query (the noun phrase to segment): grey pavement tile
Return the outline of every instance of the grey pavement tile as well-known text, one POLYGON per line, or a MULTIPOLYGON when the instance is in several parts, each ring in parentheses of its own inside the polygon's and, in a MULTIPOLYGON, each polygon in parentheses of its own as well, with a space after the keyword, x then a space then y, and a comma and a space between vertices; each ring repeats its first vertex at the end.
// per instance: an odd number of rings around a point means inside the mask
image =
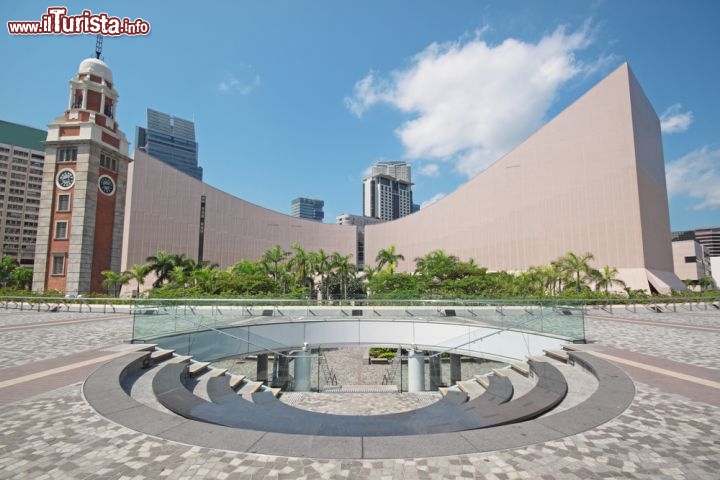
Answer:
MULTIPOLYGON (((152 425, 150 416, 145 417, 139 407, 131 430, 97 414, 85 401, 77 383, 0 408, 0 479, 96 479, 333 478, 516 478, 580 479, 621 478, 656 479, 660 478, 715 479, 720 468, 720 408, 636 382, 636 395, 630 407, 612 421, 572 436, 516 447, 478 453, 482 446, 502 448, 502 430, 494 437, 486 438, 479 432, 464 432, 463 439, 476 453, 441 456, 448 443, 428 442, 428 458, 391 458, 372 460, 336 460, 234 452, 221 448, 198 447, 143 434, 138 431, 160 432, 174 428, 179 440, 203 436, 184 420, 169 416, 166 424, 152 425)), ((588 335, 606 345, 715 369, 720 365, 720 334, 592 319, 588 321, 588 335)), ((119 321, 59 326, 0 333, 1 357, 17 364, 118 344, 129 339, 130 323, 119 321), (49 342, 48 352, 33 352, 41 342, 49 342)), ((720 317, 702 313, 657 314, 638 312, 633 319, 694 325, 720 325, 720 317)), ((54 321, 56 314, 22 314, 16 318, 1 312, 0 325, 54 321)), ((529 428, 524 432, 529 438, 540 433, 529 428)), ((383 446, 378 441, 372 448, 383 446)))

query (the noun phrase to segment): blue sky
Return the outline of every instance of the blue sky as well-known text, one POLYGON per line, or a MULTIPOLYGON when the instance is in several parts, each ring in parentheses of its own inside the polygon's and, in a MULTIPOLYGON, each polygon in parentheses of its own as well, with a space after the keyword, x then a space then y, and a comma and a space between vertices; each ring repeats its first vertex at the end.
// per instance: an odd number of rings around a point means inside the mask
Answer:
MULTIPOLYGON (((117 118, 131 143, 148 107, 195 121, 205 182, 262 206, 289 214, 291 199, 300 196, 325 199, 326 222, 343 213, 361 213, 361 181, 365 170, 377 160, 405 160, 413 162, 414 199, 425 204, 449 193, 544 124, 620 64, 628 61, 663 123, 672 230, 720 225, 720 62, 716 59, 720 40, 720 1, 558 0, 550 2, 509 0, 485 1, 374 0, 153 2, 147 1, 101 2, 63 2, 71 15, 83 10, 148 21, 152 29, 148 36, 104 38, 104 60, 111 66, 120 96, 117 118)), ((42 129, 67 108, 68 84, 81 60, 94 53, 94 36, 10 36, 5 29, 0 38, 4 74, 0 76, 0 118, 42 129)), ((2 20, 38 20, 52 3, 30 1, 1 3, 2 20)))

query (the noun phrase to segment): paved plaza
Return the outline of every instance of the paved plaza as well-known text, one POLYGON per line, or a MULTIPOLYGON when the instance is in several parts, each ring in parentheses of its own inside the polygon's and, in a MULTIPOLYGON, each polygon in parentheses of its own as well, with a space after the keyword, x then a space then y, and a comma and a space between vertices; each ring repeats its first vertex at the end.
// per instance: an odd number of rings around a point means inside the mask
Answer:
MULTIPOLYGON (((131 337, 132 319, 126 315, 0 311, 0 479, 90 479, 357 478, 387 478, 591 479, 610 478, 677 479, 717 479, 720 467, 720 312, 680 309, 676 312, 654 313, 640 309, 635 312, 620 308, 610 313, 594 309, 587 318, 587 349, 624 369, 636 383, 636 395, 631 407, 615 419, 592 430, 561 439, 510 450, 441 457, 383 460, 335 460, 281 457, 233 452, 181 444, 141 434, 99 416, 84 400, 80 386, 87 375, 108 361, 123 354, 131 337)), ((438 397, 423 393, 419 398, 399 397, 395 394, 369 394, 355 397, 359 403, 377 405, 378 412, 397 410, 398 402, 414 409, 438 397)), ((340 394, 330 394, 324 406, 322 397, 302 399, 288 396, 288 401, 320 410, 335 411, 340 394)))

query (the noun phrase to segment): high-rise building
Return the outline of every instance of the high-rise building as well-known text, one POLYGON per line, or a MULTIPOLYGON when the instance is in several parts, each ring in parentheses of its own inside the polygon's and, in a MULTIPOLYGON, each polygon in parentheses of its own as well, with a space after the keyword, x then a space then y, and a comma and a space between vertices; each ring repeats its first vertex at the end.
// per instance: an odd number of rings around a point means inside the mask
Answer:
POLYGON ((45 148, 43 143, 47 135, 45 131, 0 120, 0 257, 9 256, 16 258, 20 264, 32 265, 34 260, 41 192, 45 148))
POLYGON ((147 109, 147 128, 137 127, 136 134, 136 146, 150 155, 197 179, 202 180, 203 170, 198 164, 198 145, 196 141, 194 123, 156 110, 147 109))
POLYGON ((322 200, 299 197, 292 200, 291 205, 291 215, 295 217, 322 222, 324 218, 324 213, 323 209, 324 205, 324 201, 322 200))
POLYGON ((379 162, 373 165, 371 175, 363 180, 363 215, 384 220, 392 220, 409 215, 413 212, 411 172, 411 166, 405 162, 379 162))
POLYGON ((115 120, 118 94, 114 87, 112 72, 100 58, 90 58, 81 62, 76 74, 70 81, 70 97, 67 111, 48 126, 42 182, 33 278, 33 290, 38 291, 56 290, 72 294, 107 291, 103 284, 103 270, 120 271, 128 165, 131 160, 128 156, 128 142, 115 120))

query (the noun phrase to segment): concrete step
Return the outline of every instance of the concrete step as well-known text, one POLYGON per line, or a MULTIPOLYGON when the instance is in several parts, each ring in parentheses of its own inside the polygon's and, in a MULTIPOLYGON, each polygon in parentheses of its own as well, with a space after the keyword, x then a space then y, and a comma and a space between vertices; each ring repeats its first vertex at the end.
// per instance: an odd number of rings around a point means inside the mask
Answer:
POLYGON ((576 344, 566 344, 562 346, 563 350, 568 351, 584 351, 584 347, 582 345, 576 344))
POLYGON ((472 397, 478 396, 482 394, 485 390, 477 381, 473 380, 468 380, 464 381, 458 381, 456 384, 459 389, 472 397))
POLYGON ((544 349, 544 354, 548 357, 561 362, 566 363, 568 362, 569 358, 568 354, 562 350, 554 350, 544 349))
POLYGON ((507 371, 504 369, 493 368, 492 371, 494 375, 501 377, 506 377, 507 375, 507 371))
POLYGON ((257 382, 249 380, 239 387, 238 394, 242 395, 251 394, 257 391, 264 384, 261 382, 257 382))
POLYGON ((175 364, 189 362, 192 358, 192 356, 184 355, 182 356, 176 356, 168 360, 167 363, 175 364))
POLYGON ((175 351, 174 349, 157 349, 152 352, 150 357, 152 361, 161 362, 166 360, 172 357, 175 351))
POLYGON ((243 381, 245 379, 245 375, 231 375, 231 377, 229 383, 231 388, 233 389, 237 389, 243 381))
POLYGON ((474 380, 484 388, 487 389, 487 388, 489 384, 489 379, 487 376, 483 375, 474 375, 474 380))
POLYGON ((196 376, 201 374, 205 372, 210 364, 209 362, 192 362, 188 368, 188 372, 190 376, 196 376))
POLYGON ((512 363, 511 366, 512 370, 526 377, 528 377, 530 373, 529 367, 528 364, 523 362, 524 363, 512 363))
POLYGON ((272 387, 270 390, 276 398, 277 397, 281 397, 279 396, 283 393, 282 392, 281 388, 272 387))
POLYGON ((546 356, 532 355, 528 355, 526 358, 530 361, 543 362, 548 361, 548 359, 546 356))
POLYGON ((209 373, 210 377, 218 377, 223 375, 227 373, 227 369, 225 368, 212 368, 209 373))

